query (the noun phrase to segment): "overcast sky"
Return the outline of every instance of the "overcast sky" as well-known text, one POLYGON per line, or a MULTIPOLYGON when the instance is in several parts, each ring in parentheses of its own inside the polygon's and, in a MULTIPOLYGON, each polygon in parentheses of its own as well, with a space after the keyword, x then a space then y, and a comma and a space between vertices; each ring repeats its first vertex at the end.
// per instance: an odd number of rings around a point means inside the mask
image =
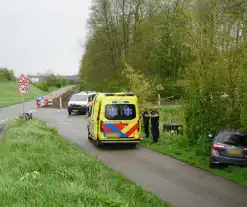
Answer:
POLYGON ((38 72, 45 72, 45 70, 50 69, 55 73, 66 75, 70 75, 78 73, 79 67, 79 62, 83 51, 78 42, 84 43, 87 33, 86 24, 89 13, 89 9, 91 0, 0 0, 0 67, 5 67, 13 69, 16 75, 25 74, 35 74, 38 72))

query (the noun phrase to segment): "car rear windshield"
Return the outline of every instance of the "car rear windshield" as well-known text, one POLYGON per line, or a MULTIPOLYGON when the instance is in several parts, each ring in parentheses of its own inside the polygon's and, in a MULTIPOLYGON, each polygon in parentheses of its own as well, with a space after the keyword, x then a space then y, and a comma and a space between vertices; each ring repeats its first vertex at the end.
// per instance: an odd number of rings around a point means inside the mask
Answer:
POLYGON ((247 135, 231 134, 222 134, 218 139, 219 142, 224 144, 236 146, 247 146, 247 135))
POLYGON ((76 94, 78 95, 73 95, 70 100, 73 101, 87 101, 88 97, 88 95, 82 95, 76 94))
POLYGON ((134 104, 109 104, 105 106, 105 118, 109 120, 131 120, 135 118, 136 116, 136 109, 134 104))

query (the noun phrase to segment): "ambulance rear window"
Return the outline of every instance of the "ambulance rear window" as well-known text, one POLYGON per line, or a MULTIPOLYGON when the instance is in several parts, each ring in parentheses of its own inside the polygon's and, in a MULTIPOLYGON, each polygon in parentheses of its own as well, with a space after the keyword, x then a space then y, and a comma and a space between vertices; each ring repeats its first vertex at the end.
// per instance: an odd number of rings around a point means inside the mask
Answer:
POLYGON ((105 107, 105 118, 109 120, 131 120, 135 118, 136 118, 136 109, 134 104, 107 104, 105 107))

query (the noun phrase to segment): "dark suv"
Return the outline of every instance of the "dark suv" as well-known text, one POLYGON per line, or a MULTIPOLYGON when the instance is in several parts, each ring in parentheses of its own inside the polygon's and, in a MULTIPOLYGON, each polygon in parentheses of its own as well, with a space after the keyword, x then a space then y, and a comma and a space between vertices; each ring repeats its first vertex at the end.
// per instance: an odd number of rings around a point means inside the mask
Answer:
POLYGON ((247 164, 247 133, 236 132, 230 131, 223 131, 218 133, 215 137, 213 141, 211 153, 210 158, 210 167, 212 168, 216 166, 218 164, 233 164, 246 166, 247 164))

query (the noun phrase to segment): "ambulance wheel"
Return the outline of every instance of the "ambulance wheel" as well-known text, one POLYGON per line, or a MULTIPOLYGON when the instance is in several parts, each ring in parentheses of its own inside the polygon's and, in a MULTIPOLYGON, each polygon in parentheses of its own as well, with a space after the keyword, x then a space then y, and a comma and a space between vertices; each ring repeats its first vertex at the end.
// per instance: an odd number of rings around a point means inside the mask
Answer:
POLYGON ((99 141, 98 140, 94 140, 94 143, 96 147, 99 147, 99 141))
POLYGON ((88 140, 92 140, 91 139, 89 131, 89 128, 88 130, 88 140))
POLYGON ((131 145, 130 143, 130 147, 133 149, 134 149, 138 146, 137 145, 136 143, 132 143, 131 145))
POLYGON ((94 140, 94 143, 97 148, 101 147, 102 146, 101 142, 97 139, 98 140, 94 140))

